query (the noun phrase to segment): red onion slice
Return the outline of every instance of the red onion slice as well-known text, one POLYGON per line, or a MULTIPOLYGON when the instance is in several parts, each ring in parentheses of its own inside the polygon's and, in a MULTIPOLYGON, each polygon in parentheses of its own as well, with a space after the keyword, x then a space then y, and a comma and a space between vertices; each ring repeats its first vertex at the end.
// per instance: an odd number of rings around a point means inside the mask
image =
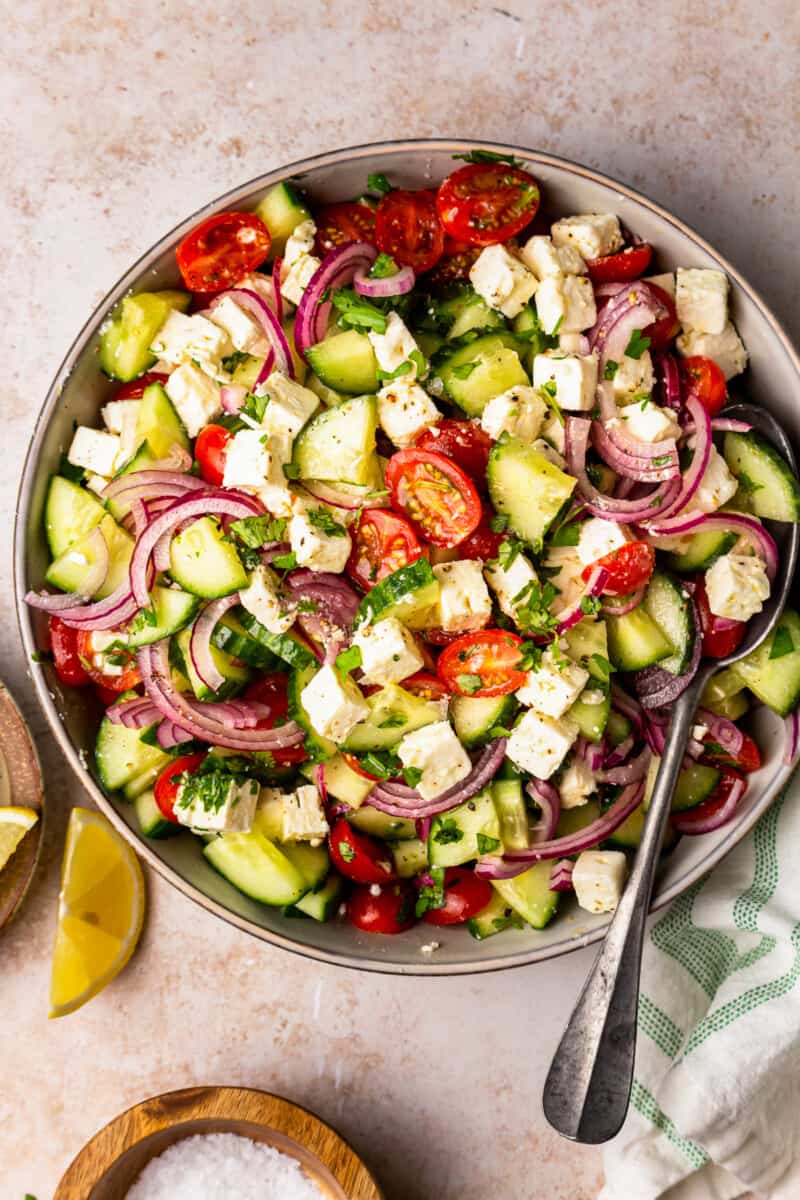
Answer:
POLYGON ((642 523, 649 523, 655 519, 664 532, 668 521, 685 508, 696 492, 705 474, 710 459, 712 446, 712 435, 710 418, 704 407, 695 396, 689 395, 686 401, 687 410, 694 423, 696 443, 691 463, 684 475, 677 495, 671 504, 662 509, 660 513, 648 515, 642 523))
POLYGON ((478 758, 468 776, 433 800, 425 801, 415 789, 406 789, 401 785, 389 782, 377 784, 367 798, 369 804, 391 815, 415 819, 433 816, 452 808, 476 795, 495 775, 505 757, 506 739, 500 738, 487 745, 478 758), (410 794, 402 797, 397 794, 401 789, 410 794))
POLYGON ((121 724, 127 728, 145 728, 161 720, 161 714, 148 696, 115 702, 108 707, 105 714, 112 724, 121 724))
POLYGON ((565 423, 565 451, 569 472, 578 479, 578 491, 590 512, 594 515, 624 523, 638 523, 655 518, 671 504, 680 490, 679 482, 674 479, 659 484, 653 491, 638 499, 626 499, 604 495, 589 480, 586 469, 586 456, 592 423, 589 419, 567 416, 565 423))
MULTIPOLYGON (((592 431, 592 442, 600 457, 619 475, 638 482, 655 483, 677 478, 680 474, 680 470, 676 445, 672 441, 672 448, 662 456, 665 462, 654 465, 651 457, 634 454, 621 446, 620 442, 625 432, 615 427, 610 431, 594 421, 592 431)), ((643 447, 647 443, 636 443, 637 447, 643 447)))
MULTIPOLYGON (((109 483, 104 490, 104 497, 109 498, 122 497, 124 493, 134 493, 144 500, 201 489, 206 486, 203 480, 191 475, 172 470, 163 470, 152 467, 120 476, 109 483)), ((125 494, 124 499, 131 498, 125 494)))
POLYGON ((86 573, 84 577, 82 591, 64 594, 37 593, 29 590, 24 599, 31 606, 47 612, 58 613, 65 619, 74 611, 79 609, 101 588, 107 577, 110 560, 110 556, 107 542, 98 525, 88 536, 85 543, 86 573))
POLYGON ((708 727, 712 740, 716 742, 734 758, 738 757, 744 744, 744 734, 735 723, 704 708, 700 708, 697 713, 697 720, 708 727))
POLYGON ((323 339, 327 331, 331 308, 330 293, 351 282, 357 270, 368 270, 377 256, 376 248, 364 242, 354 242, 332 249, 325 257, 306 287, 295 317, 295 345, 299 353, 304 355, 308 348, 323 339))
POLYGON ((660 375, 663 395, 663 401, 665 406, 677 412, 682 411, 683 403, 679 368, 675 357, 672 353, 666 352, 656 357, 655 368, 656 378, 660 375))
POLYGON ((283 256, 278 256, 274 259, 271 279, 272 283, 274 298, 274 308, 276 317, 281 326, 283 325, 284 315, 284 305, 282 293, 281 279, 283 264, 283 256))
POLYGON ((602 379, 603 369, 608 361, 622 362, 634 331, 642 331, 666 313, 663 305, 641 300, 631 305, 621 292, 606 308, 595 327, 596 333, 590 331, 589 336, 593 349, 600 352, 599 370, 602 379))
POLYGON ((646 709, 659 709, 673 704, 677 698, 683 694, 695 676, 699 667, 702 651, 702 635, 698 613, 693 601, 690 600, 693 619, 694 639, 689 664, 683 673, 677 676, 657 666, 650 667, 636 673, 634 681, 641 704, 646 709))
POLYGON ((757 519, 740 513, 727 512, 717 515, 694 513, 673 517, 649 527, 649 533, 655 535, 688 533, 698 529, 713 530, 735 531, 749 540, 760 556, 764 559, 768 578, 772 581, 775 577, 778 564, 778 551, 774 540, 757 519))
POLYGON ((797 760, 800 749, 800 710, 794 709, 785 719, 785 738, 782 762, 788 766, 793 766, 797 760))
POLYGON ((560 795, 556 788, 545 780, 533 779, 525 787, 526 792, 539 808, 541 812, 541 818, 531 830, 532 839, 534 843, 549 841, 554 837, 561 813, 561 802, 560 795))
POLYGON ((220 391, 220 402, 223 411, 228 414, 235 414, 239 412, 243 405, 247 395, 247 389, 241 385, 224 385, 220 391))
POLYGON ((709 801, 699 805, 696 809, 672 814, 670 821, 673 828, 679 833, 692 836, 708 833, 720 828, 729 822, 735 814, 739 803, 746 791, 748 781, 738 776, 730 786, 730 789, 723 802, 716 805, 709 801))
POLYGON ((354 274, 353 283, 355 291, 368 298, 387 298, 408 293, 412 290, 415 284, 415 273, 409 265, 399 269, 395 274, 381 278, 370 278, 365 268, 358 268, 354 274))
POLYGON ((635 742, 634 735, 631 733, 618 745, 609 750, 604 760, 603 766, 607 768, 613 768, 625 762, 633 749, 635 742))
POLYGON ((603 615, 618 616, 625 615, 639 606, 643 600, 646 588, 642 587, 627 596, 609 597, 603 600, 601 611, 603 615))
POLYGON ((256 292, 247 288, 234 288, 217 295, 211 303, 212 312, 225 297, 229 298, 251 315, 256 321, 270 344, 270 348, 255 384, 257 389, 275 368, 291 379, 295 378, 292 355, 286 335, 278 318, 262 297, 256 292))
POLYGON ((595 821, 576 833, 532 846, 526 850, 508 852, 501 858, 486 858, 476 863, 475 874, 481 877, 492 879, 508 879, 524 873, 533 863, 572 855, 597 846, 614 832, 641 803, 644 795, 644 783, 640 780, 627 786, 606 812, 595 821))
POLYGON ((237 592, 212 601, 205 607, 195 622, 191 634, 189 644, 189 653, 194 670, 200 680, 215 693, 224 684, 225 678, 219 670, 213 658, 211 646, 211 636, 219 620, 240 600, 237 592))
POLYGON ((156 733, 156 737, 159 745, 162 749, 170 749, 185 742, 193 740, 193 735, 189 731, 170 721, 162 720, 156 733))
POLYGON ((623 765, 604 770, 601 777, 603 782, 614 785, 626 786, 642 779, 646 776, 650 762, 651 754, 649 747, 645 747, 636 757, 623 765))
POLYGON ((591 569, 582 595, 560 615, 557 630, 558 634, 562 634, 573 627, 582 620, 585 615, 583 604, 586 599, 600 596, 607 583, 609 575, 607 568, 596 563, 591 569))
POLYGON ((554 864, 550 877, 549 890, 557 892, 565 892, 573 889, 572 879, 574 864, 570 859, 563 859, 554 864))
MULTIPOLYGON (((617 458, 642 460, 642 468, 667 471, 663 478, 672 477, 680 472, 675 437, 669 437, 656 442, 646 442, 636 438, 626 429, 613 393, 613 384, 602 381, 597 390, 600 419, 593 424, 593 435, 603 434, 602 445, 617 451, 617 458), (652 459, 668 458, 669 462, 655 469, 652 459)), ((644 481, 657 481, 653 475, 644 481)), ((613 462, 608 464, 617 469, 613 462)))

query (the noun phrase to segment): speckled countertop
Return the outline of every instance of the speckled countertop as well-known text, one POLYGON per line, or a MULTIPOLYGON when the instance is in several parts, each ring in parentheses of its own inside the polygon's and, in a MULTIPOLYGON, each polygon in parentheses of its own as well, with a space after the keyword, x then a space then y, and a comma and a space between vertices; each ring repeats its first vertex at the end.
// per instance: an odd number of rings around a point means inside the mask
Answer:
POLYGON ((3 470, 0 474, 1 671, 29 715, 47 774, 50 816, 41 871, 22 914, 0 942, 0 1200, 48 1199, 63 1169, 88 1136, 117 1111, 148 1094, 197 1082, 228 1082, 270 1088, 314 1109, 351 1139, 381 1177, 390 1200, 477 1200, 491 1193, 512 1200, 591 1200, 602 1181, 599 1154, 564 1143, 543 1123, 539 1096, 549 1057, 588 964, 587 953, 502 975, 431 981, 361 976, 288 956, 217 922, 157 878, 149 878, 149 917, 140 951, 119 981, 80 1013, 48 1025, 46 997, 60 851, 67 805, 81 799, 34 703, 20 652, 10 593, 11 524, 22 457, 46 386, 78 326, 123 269, 181 216, 239 182, 306 153, 395 136, 483 136, 541 148, 600 168, 642 189, 697 227, 745 272, 797 338, 800 325, 796 246, 800 22, 794 0, 706 2, 626 0, 405 3, 397 8, 364 0, 284 5, 271 0, 218 0, 213 6, 28 0, 4 6, 5 46, 0 105, 5 182, 0 194, 4 284, 3 470))

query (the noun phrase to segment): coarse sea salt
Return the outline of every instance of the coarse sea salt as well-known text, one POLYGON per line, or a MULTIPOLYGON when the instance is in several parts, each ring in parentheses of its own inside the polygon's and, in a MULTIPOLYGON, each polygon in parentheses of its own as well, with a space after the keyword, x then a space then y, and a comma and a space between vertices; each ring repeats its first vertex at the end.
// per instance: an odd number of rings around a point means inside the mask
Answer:
POLYGON ((126 1200, 230 1200, 233 1196, 238 1200, 320 1200, 322 1192, 304 1173, 296 1160, 268 1145, 232 1133, 216 1133, 205 1135, 195 1135, 176 1142, 146 1166, 126 1196, 126 1200))

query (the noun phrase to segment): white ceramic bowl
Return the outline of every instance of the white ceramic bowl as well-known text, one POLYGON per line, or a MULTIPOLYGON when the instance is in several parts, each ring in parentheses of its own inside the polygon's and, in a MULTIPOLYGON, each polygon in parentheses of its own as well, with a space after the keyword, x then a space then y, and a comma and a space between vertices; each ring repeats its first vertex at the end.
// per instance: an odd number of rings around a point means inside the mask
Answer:
MULTIPOLYGON (((172 286, 179 282, 174 255, 175 245, 200 220, 221 209, 253 207, 267 188, 281 180, 296 179, 316 202, 348 199, 362 192, 369 172, 383 171, 395 185, 406 187, 434 186, 456 166, 452 157, 476 146, 518 156, 540 182, 544 209, 558 214, 585 211, 614 211, 628 228, 656 246, 656 270, 682 266, 717 267, 729 274, 733 318, 751 355, 748 373, 733 384, 735 394, 769 406, 791 433, 795 424, 793 398, 800 394, 800 360, 770 310, 734 268, 693 231, 648 198, 594 171, 549 155, 495 143, 428 140, 369 145, 340 150, 301 161, 251 180, 186 218, 132 266, 90 317, 73 344, 51 386, 36 425, 23 473, 15 533, 15 591, 24 651, 29 658, 42 644, 47 620, 22 602, 27 588, 41 586, 49 557, 41 521, 46 485, 70 439, 75 421, 92 425, 112 386, 97 368, 98 330, 109 311, 127 292, 172 286)), ((483 942, 474 941, 465 929, 433 930, 424 924, 405 934, 387 938, 362 934, 345 923, 290 920, 240 894, 207 865, 194 838, 149 843, 140 837, 131 806, 103 794, 92 771, 92 750, 99 711, 91 708, 84 693, 61 688, 49 666, 34 667, 35 687, 53 732, 83 786, 144 859, 184 893, 217 915, 269 942, 315 958, 365 970, 434 975, 494 970, 548 959, 599 939, 608 922, 565 904, 559 917, 544 931, 510 931, 483 942), (421 947, 434 933, 441 946, 435 955, 422 954, 421 947)), ((655 893, 654 908, 672 900, 706 873, 742 838, 779 792, 789 773, 781 763, 782 722, 762 708, 754 716, 756 734, 764 753, 764 765, 754 777, 736 821, 713 834, 683 839, 664 865, 655 893)))

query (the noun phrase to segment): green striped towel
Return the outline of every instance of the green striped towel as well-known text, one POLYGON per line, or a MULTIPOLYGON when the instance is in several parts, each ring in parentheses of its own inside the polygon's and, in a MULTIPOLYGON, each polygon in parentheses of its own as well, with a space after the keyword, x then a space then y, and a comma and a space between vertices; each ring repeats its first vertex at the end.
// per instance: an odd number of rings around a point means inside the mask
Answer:
POLYGON ((750 1191, 787 1200, 800 1199, 800 895, 800 776, 795 779, 748 836, 710 874, 684 894, 652 925, 645 948, 636 1069, 630 1114, 621 1133, 605 1150, 606 1185, 598 1200, 732 1200, 750 1191))

